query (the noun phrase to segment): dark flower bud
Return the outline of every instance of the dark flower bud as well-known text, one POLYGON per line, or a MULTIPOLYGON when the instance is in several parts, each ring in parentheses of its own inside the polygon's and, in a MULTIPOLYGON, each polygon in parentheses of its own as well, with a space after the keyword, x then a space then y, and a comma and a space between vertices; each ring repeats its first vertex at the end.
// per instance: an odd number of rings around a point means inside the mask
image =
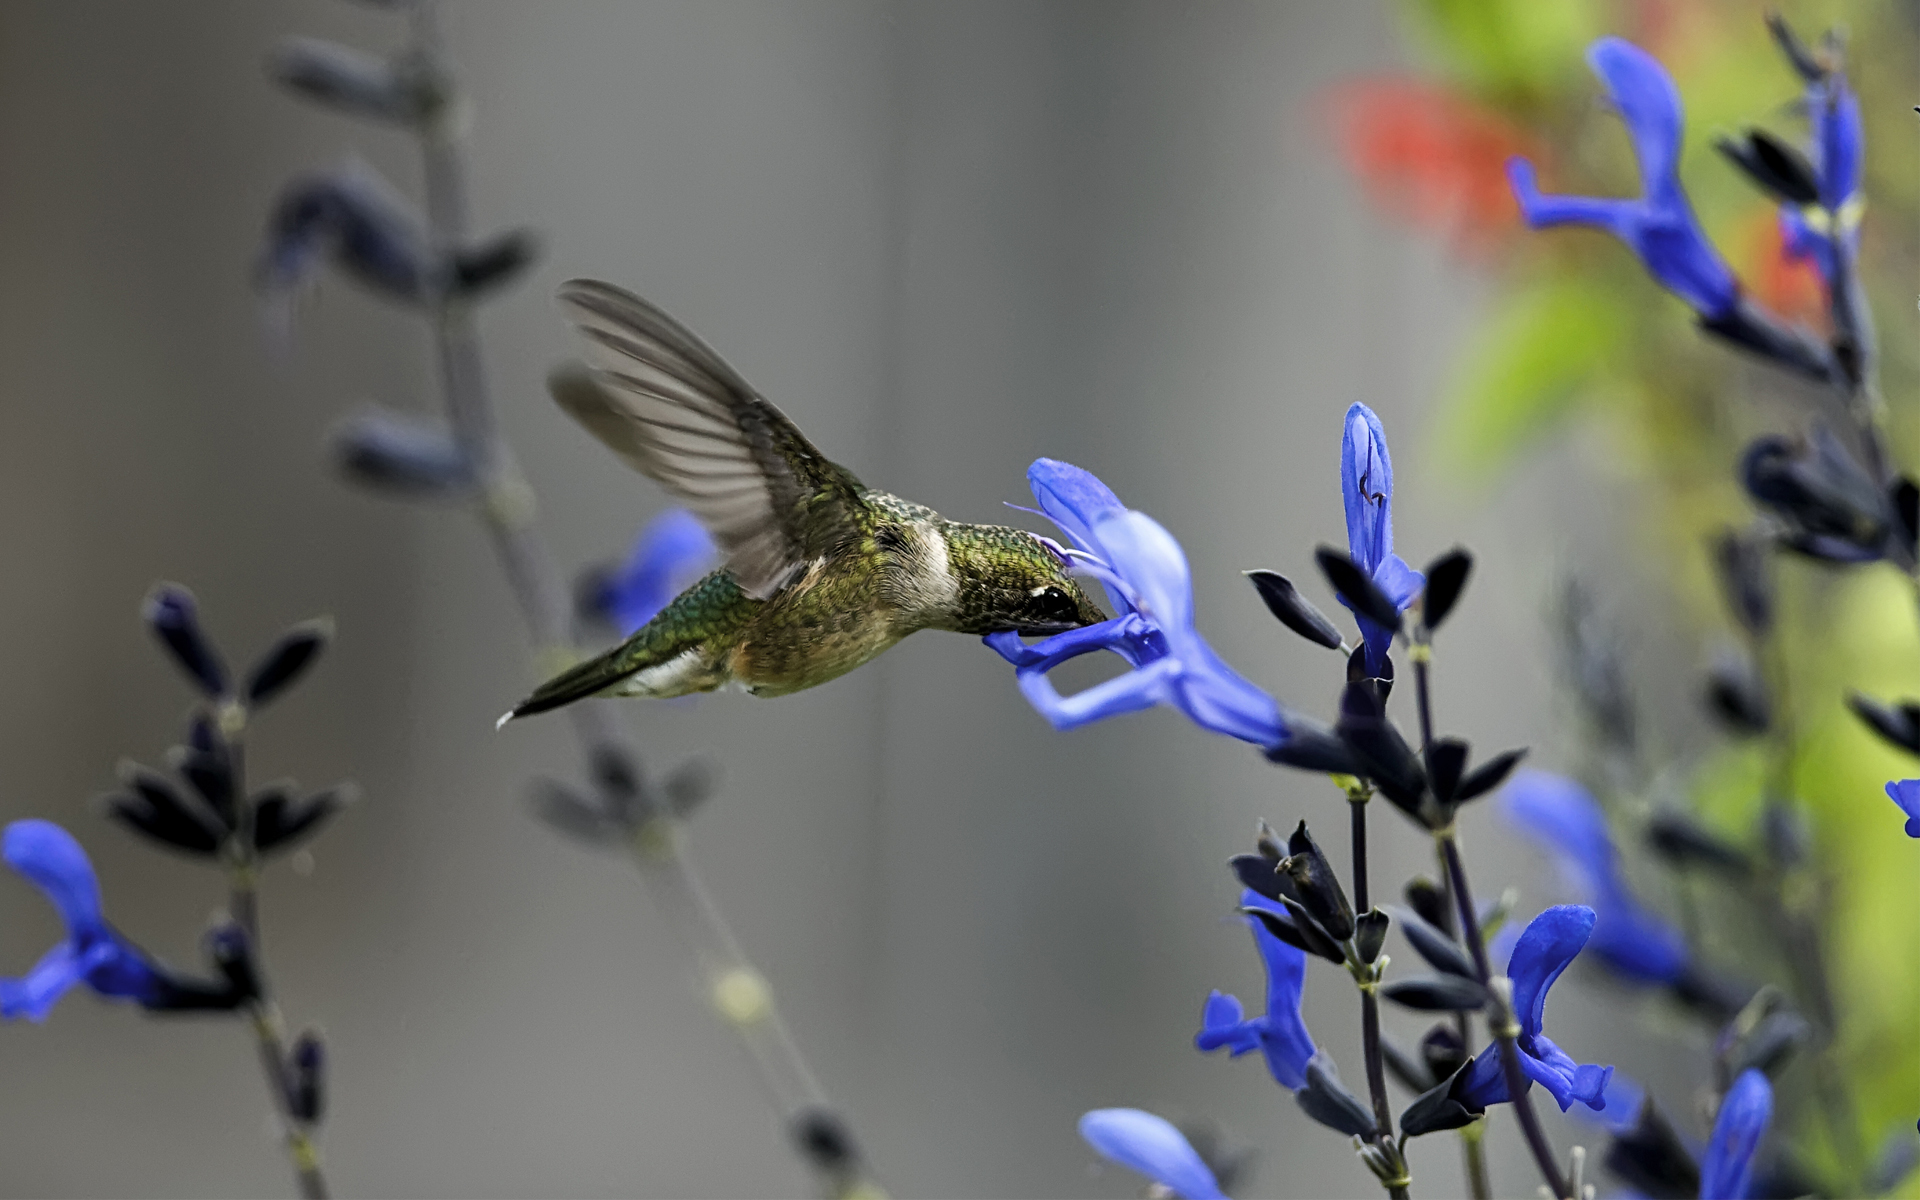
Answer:
POLYGON ((1282 941, 1309 954, 1318 956, 1343 966, 1347 960, 1341 948, 1317 923, 1299 901, 1283 895, 1280 901, 1287 911, 1285 915, 1263 908, 1242 908, 1237 911, 1259 921, 1266 930, 1282 941))
POLYGON ((1423 959, 1436 969, 1455 976, 1478 980, 1475 968, 1465 949, 1448 933, 1427 920, 1416 911, 1395 906, 1390 909, 1399 924, 1401 932, 1423 959))
POLYGON ((1450 803, 1466 769, 1470 748, 1465 741, 1455 738, 1437 738, 1424 747, 1423 758, 1430 787, 1437 801, 1444 805, 1450 803))
POLYGON ((1399 1123, 1403 1137, 1413 1137, 1465 1127, 1483 1115, 1485 1109, 1466 1103, 1465 1077, 1473 1061, 1470 1057, 1458 1070, 1414 1101, 1401 1115, 1399 1123))
POLYGON ((1905 569, 1911 570, 1920 554, 1920 485, 1907 476, 1900 476, 1890 486, 1888 492, 1889 500, 1895 518, 1889 540, 1890 557, 1905 569))
POLYGON ((246 684, 245 695, 249 703, 257 705, 272 699, 302 676, 332 638, 333 626, 330 618, 319 618, 295 626, 282 635, 254 667, 246 684))
POLYGON ((1374 715, 1383 714, 1395 679, 1393 661, 1390 655, 1382 655, 1382 665, 1377 675, 1368 669, 1365 647, 1360 645, 1349 653, 1346 676, 1348 684, 1368 684, 1366 691, 1372 698, 1374 715))
POLYGON ((430 273, 418 222, 392 189, 369 168, 355 163, 333 172, 298 178, 283 191, 271 214, 267 249, 260 271, 261 284, 269 293, 286 294, 310 278, 326 258, 366 287, 403 301, 420 301, 431 289, 430 273))
POLYGON ((1315 1121, 1349 1136, 1368 1138, 1375 1133, 1375 1122, 1372 1113, 1341 1082, 1331 1058, 1323 1051, 1315 1054, 1305 1067, 1306 1085, 1296 1093, 1296 1099, 1302 1109, 1315 1121))
POLYGON ((1724 136, 1716 140, 1715 147, 1733 163, 1757 186, 1777 201, 1797 208, 1817 203, 1821 197, 1813 167, 1804 154, 1764 131, 1751 129, 1740 142, 1724 136))
POLYGON ((1467 802, 1495 789, 1502 783, 1528 752, 1525 747, 1503 752, 1475 768, 1462 779, 1453 792, 1453 803, 1457 805, 1467 802))
POLYGON ((1477 1011, 1486 1005, 1488 994, 1486 989, 1475 979, 1451 975, 1436 975, 1397 980, 1381 985, 1379 992, 1382 997, 1408 1008, 1423 1011, 1477 1011))
POLYGON ((1372 963, 1378 959, 1391 920, 1387 913, 1375 908, 1354 918, 1356 929, 1354 937, 1356 951, 1361 962, 1372 963))
POLYGON ((143 617, 181 668, 188 674, 208 697, 218 699, 226 694, 227 672, 222 659, 200 627, 194 597, 185 587, 170 583, 160 583, 149 593, 143 605, 143 617))
POLYGON ((210 750, 202 750, 187 746, 175 746, 168 753, 169 763, 186 781, 205 803, 221 825, 229 829, 236 826, 235 792, 230 759, 224 745, 216 745, 210 750))
POLYGON ((1767 1011, 1756 1019, 1749 1018, 1762 999, 1756 998, 1723 1032, 1716 1046, 1716 1064, 1723 1088, 1749 1067, 1773 1077, 1783 1068, 1791 1056, 1812 1038, 1812 1026, 1795 1011, 1783 1005, 1767 1011))
POLYGON ((254 821, 254 840, 256 849, 262 853, 288 851, 318 832, 321 825, 357 799, 357 790, 350 785, 340 785, 320 792, 300 801, 294 801, 289 787, 264 790, 255 802, 254 821))
POLYGON ((1300 594, 1288 578, 1269 570, 1254 570, 1245 572, 1271 613, 1288 628, 1303 638, 1330 649, 1338 649, 1344 643, 1340 633, 1320 610, 1300 594))
POLYGON ((1301 821, 1289 840, 1289 856, 1279 865, 1291 879, 1301 903, 1335 941, 1343 942, 1354 936, 1356 926, 1353 910, 1330 864, 1311 837, 1305 822, 1301 821))
POLYGON ((1348 684, 1343 703, 1343 712, 1335 731, 1364 768, 1364 773, 1389 800, 1409 815, 1430 824, 1422 802, 1426 797, 1427 785, 1424 771, 1418 759, 1396 727, 1382 716, 1372 715, 1372 703, 1364 683, 1348 684))
POLYGON ((1847 699, 1848 707, 1872 729, 1892 745, 1920 756, 1920 704, 1909 700, 1900 702, 1897 706, 1886 706, 1859 692, 1852 692, 1847 699))
POLYGON ((1430 631, 1438 628, 1450 613, 1464 590, 1473 562, 1471 554, 1462 547, 1457 547, 1428 564, 1425 570, 1426 584, 1421 602, 1422 621, 1430 631))
POLYGON ((456 251, 451 265, 452 285, 464 298, 473 299, 513 281, 537 258, 539 241, 531 230, 517 229, 504 232, 476 245, 456 251))
POLYGON ((1648 824, 1648 840, 1653 849, 1669 862, 1677 866, 1702 866, 1743 877, 1751 870, 1751 862, 1745 853, 1716 836, 1684 814, 1670 810, 1656 813, 1648 824))
POLYGON ((1400 1084, 1417 1095, 1431 1089, 1435 1082, 1426 1065, 1403 1047, 1389 1034, 1382 1033, 1381 1048, 1384 1065, 1400 1084))
POLYGON ((1883 556, 1893 516, 1888 498, 1842 442, 1826 426, 1816 426, 1807 441, 1798 445, 1773 435, 1753 442, 1742 461, 1741 476, 1745 488, 1756 501, 1779 516, 1788 526, 1787 544, 1809 556, 1840 562, 1868 561, 1883 556))
POLYGON ((1419 1047, 1422 1061, 1435 1080, 1448 1079, 1469 1061, 1469 1056, 1454 1026, 1448 1023, 1435 1023, 1423 1037, 1419 1047))
POLYGON ((1762 538, 1725 530, 1714 539, 1712 547, 1718 578, 1727 604, 1743 628, 1751 635, 1763 636, 1770 632, 1774 624, 1775 592, 1769 544, 1762 538))
POLYGON ((1636 1122, 1630 1129, 1616 1133, 1603 1158, 1603 1165, 1628 1186, 1656 1200, 1691 1200, 1700 1193, 1700 1169, 1682 1141, 1650 1098, 1642 1103, 1636 1122))
POLYGON ((1370 576, 1345 553, 1323 544, 1315 552, 1316 561, 1331 585, 1356 613, 1367 617, 1388 630, 1399 632, 1402 624, 1401 612, 1379 588, 1370 576))
POLYGON ((333 42, 310 38, 290 38, 274 49, 267 62, 269 76, 290 90, 316 102, 353 115, 402 124, 418 123, 431 107, 433 95, 419 71, 333 42))
POLYGON ((849 1130, 837 1114, 823 1107, 811 1107, 800 1112, 792 1121, 792 1133, 795 1144, 805 1159, 817 1169, 832 1174, 846 1171, 858 1161, 858 1153, 849 1130))
POLYGON ((1717 316, 1700 315, 1696 322, 1701 330, 1803 377, 1822 383, 1838 382, 1847 377, 1848 368, 1835 354, 1832 348, 1802 325, 1787 323, 1741 292, 1727 311, 1717 316))
POLYGON ((290 1052, 288 1088, 288 1108, 294 1119, 308 1126, 318 1125, 324 1117, 325 1101, 325 1052, 321 1034, 309 1028, 299 1035, 290 1052))
POLYGON ((1287 892, 1292 893, 1291 880, 1279 873, 1278 862, 1259 854, 1240 854, 1229 859, 1229 866, 1242 886, 1270 900, 1279 901, 1282 895, 1281 880, 1287 878, 1287 892))
POLYGON ((1750 659, 1738 652, 1724 650, 1717 655, 1708 675, 1706 694, 1710 708, 1732 732, 1744 735, 1759 735, 1766 732, 1771 722, 1771 703, 1767 688, 1750 659))
POLYGON ((1791 28, 1777 9, 1766 13, 1765 21, 1777 45, 1797 74, 1807 83, 1817 83, 1826 79, 1827 71, 1825 66, 1791 28))
POLYGON ((470 488, 473 476, 469 461, 450 433, 438 425, 381 409, 372 409, 356 415, 337 428, 331 439, 332 454, 340 468, 357 482, 381 489, 413 495, 452 494, 470 488))
POLYGON ((126 762, 121 765, 120 776, 131 793, 107 796, 105 803, 109 816, 153 840, 197 856, 211 856, 217 852, 225 831, 206 815, 203 808, 179 794, 165 778, 134 763, 126 762))
POLYGON ((1269 761, 1306 770, 1331 774, 1361 775, 1365 773, 1363 766, 1334 731, 1311 719, 1289 712, 1282 718, 1288 732, 1284 741, 1263 751, 1269 761))
POLYGON ((608 845, 627 835, 629 827, 601 804, 587 798, 560 782, 546 777, 534 780, 529 800, 536 816, 559 832, 592 845, 608 845))
POLYGON ((1408 906, 1426 922, 1444 932, 1450 932, 1452 925, 1452 915, 1443 889, 1432 880, 1424 876, 1416 876, 1404 886, 1403 895, 1408 906))
POLYGON ((207 952, 239 1005, 258 999, 262 994, 249 940, 244 930, 237 923, 227 922, 212 928, 207 937, 207 952))

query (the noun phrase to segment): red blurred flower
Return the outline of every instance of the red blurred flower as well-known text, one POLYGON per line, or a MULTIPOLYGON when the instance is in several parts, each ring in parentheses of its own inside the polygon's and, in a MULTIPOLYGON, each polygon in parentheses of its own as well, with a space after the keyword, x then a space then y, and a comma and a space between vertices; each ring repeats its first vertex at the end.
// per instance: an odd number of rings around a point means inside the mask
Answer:
POLYGON ((1332 90, 1330 112, 1341 154, 1376 204, 1411 224, 1450 235, 1461 249, 1486 251, 1519 227, 1519 211, 1506 178, 1505 163, 1514 155, 1537 157, 1540 152, 1530 136, 1504 114, 1443 84, 1406 77, 1384 77, 1351 82, 1332 90))
POLYGON ((1777 209, 1766 205, 1742 224, 1736 245, 1739 250, 1741 275, 1753 296, 1777 314, 1821 330, 1826 328, 1829 315, 1825 284, 1812 257, 1795 257, 1789 252, 1777 209))

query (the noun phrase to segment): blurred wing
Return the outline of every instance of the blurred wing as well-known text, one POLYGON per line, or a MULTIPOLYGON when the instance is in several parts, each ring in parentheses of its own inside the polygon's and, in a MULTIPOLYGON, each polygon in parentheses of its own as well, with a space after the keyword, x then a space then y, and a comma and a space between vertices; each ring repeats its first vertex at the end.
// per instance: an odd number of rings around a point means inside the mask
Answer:
POLYGON ((604 283, 577 279, 560 287, 560 304, 587 341, 591 378, 563 369, 550 383, 555 400, 574 418, 639 471, 660 483, 699 517, 726 555, 726 566, 744 591, 761 600, 773 594, 807 564, 853 534, 865 489, 853 475, 821 455, 782 413, 761 397, 705 343, 651 303, 604 283))

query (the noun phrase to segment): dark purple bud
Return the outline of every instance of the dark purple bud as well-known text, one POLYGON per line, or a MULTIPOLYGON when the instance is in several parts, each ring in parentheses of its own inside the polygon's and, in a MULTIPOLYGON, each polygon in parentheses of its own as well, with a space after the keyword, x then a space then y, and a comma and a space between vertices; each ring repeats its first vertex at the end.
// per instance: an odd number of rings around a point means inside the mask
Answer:
POLYGON ((1744 293, 1739 293, 1727 311, 1716 317, 1701 315, 1697 324, 1702 331, 1803 377, 1822 383, 1838 382, 1846 378, 1849 368, 1833 349, 1802 325, 1786 322, 1766 309, 1744 293))
POLYGON ((1713 555, 1724 599, 1741 625, 1750 635, 1763 636, 1770 632, 1774 623, 1775 595, 1770 548, 1766 539, 1726 529, 1713 540, 1713 555))
POLYGON ((331 440, 334 458, 343 471, 358 482, 380 489, 413 495, 449 494, 466 490, 472 484, 471 464, 450 433, 439 425, 381 409, 371 409, 355 415, 336 429, 331 440))
POLYGON ((1668 862, 1679 867, 1705 867, 1743 878, 1751 871, 1752 863, 1745 853, 1710 832, 1687 815, 1671 810, 1657 812, 1649 822, 1647 834, 1650 846, 1668 862))
POLYGON ((1391 919, 1387 913, 1375 908, 1356 916, 1354 940, 1356 951, 1361 962, 1370 964, 1378 959, 1391 919))
POLYGON ((1910 571, 1920 553, 1920 485, 1907 476, 1900 476, 1889 486, 1888 496, 1895 518, 1889 542, 1892 557, 1901 565, 1910 571))
POLYGON ((1287 577, 1269 570, 1252 570, 1245 573, 1272 614, 1288 628, 1303 638, 1327 648, 1338 649, 1344 641, 1338 631, 1323 613, 1302 595, 1287 577))
POLYGON ((1354 936, 1356 926, 1353 910, 1329 862, 1313 840, 1305 822, 1301 821, 1289 840, 1289 856, 1279 864, 1291 880, 1301 903, 1336 942, 1343 942, 1354 936))
POLYGON ((1679 1136, 1649 1097, 1643 1101, 1636 1121, 1630 1129, 1616 1133, 1602 1160, 1605 1167, 1628 1186, 1656 1200, 1690 1200, 1698 1196, 1701 1182, 1698 1165, 1679 1136))
POLYGON ((369 168, 356 164, 336 171, 298 178, 283 191, 270 217, 268 246, 260 271, 261 284, 269 293, 288 293, 311 277, 325 259, 370 289, 400 300, 417 302, 431 290, 427 258, 417 221, 387 185, 369 168))
POLYGON ((1392 657, 1381 655, 1382 664, 1378 674, 1372 673, 1367 666, 1365 646, 1355 648, 1349 655, 1346 677, 1348 683, 1365 683, 1370 685, 1368 690, 1373 697, 1376 715, 1383 713, 1385 704, 1390 695, 1395 677, 1392 657))
POLYGON ((1820 193, 1813 166, 1804 154, 1762 130, 1750 130, 1742 141, 1720 136, 1715 143, 1716 148, 1764 192, 1778 202, 1798 208, 1819 203, 1820 193))
POLYGON ((1849 693, 1847 702, 1852 711, 1871 728, 1890 744, 1920 756, 1920 704, 1913 701, 1901 701, 1897 707, 1883 705, 1859 692, 1849 693))
POLYGON ((262 994, 249 940, 245 932, 238 924, 227 922, 213 928, 207 936, 207 952, 238 1003, 247 1003, 259 998, 262 994))
POLYGON ((212 750, 204 751, 188 746, 176 746, 168 752, 169 763, 205 803, 223 827, 230 829, 235 827, 235 793, 230 759, 224 745, 216 744, 212 750))
POLYGON ((629 832, 628 826, 615 814, 556 780, 542 777, 534 781, 529 799, 536 816, 559 832, 592 845, 601 846, 613 844, 629 832))
POLYGON ((143 605, 143 618, 153 630, 178 664, 211 699, 225 695, 227 685, 227 671, 219 655, 200 627, 195 600, 187 589, 177 584, 161 583, 150 592, 143 605))
POLYGON ((218 849, 225 832, 204 814, 204 809, 181 796, 163 776, 130 762, 122 764, 120 775, 131 794, 111 795, 105 801, 109 815, 153 840, 197 856, 212 856, 218 849))
POLYGON ((1724 649, 1716 658, 1708 674, 1706 694, 1710 708, 1733 733, 1745 735, 1763 735, 1771 724, 1771 705, 1767 689, 1753 664, 1744 654, 1724 649))
POLYGON ((452 264, 452 280, 455 290, 464 297, 472 299, 506 284, 518 277, 537 257, 540 243, 531 230, 517 229, 508 231, 455 253, 452 264))
POLYGON ((1275 937, 1309 954, 1318 956, 1340 965, 1346 962, 1344 952, 1321 928, 1299 901, 1284 895, 1280 899, 1287 911, 1285 916, 1264 908, 1241 908, 1240 914, 1255 918, 1275 937))
MULTIPOLYGON (((1279 901, 1282 895, 1281 881, 1284 877, 1279 874, 1277 862, 1259 854, 1240 854, 1229 859, 1229 866, 1242 886, 1270 900, 1279 901)), ((1291 882, 1289 878, 1288 883, 1291 892, 1291 882)))
POLYGON ((319 618, 296 626, 283 634, 254 667, 247 681, 245 695, 249 703, 257 705, 270 700, 298 679, 308 668, 332 637, 333 627, 330 618, 319 618))
POLYGON ((1451 935, 1416 911, 1395 906, 1389 909, 1398 921, 1402 933, 1414 948, 1431 966, 1443 972, 1465 978, 1477 978, 1475 967, 1466 951, 1451 935))
POLYGON ((1430 786, 1437 800, 1443 804, 1450 803, 1465 771, 1469 754, 1469 745, 1460 739, 1450 738, 1437 738, 1425 747, 1423 758, 1430 786))
POLYGON ((1423 1037, 1419 1047, 1421 1059, 1429 1073, 1437 1080, 1448 1079, 1469 1061, 1469 1056, 1453 1024, 1437 1022, 1423 1037))
POLYGON ((297 802, 292 800, 290 791, 276 790, 263 793, 256 803, 254 815, 254 838, 256 849, 262 853, 281 853, 294 848, 318 832, 323 823, 357 799, 357 790, 351 785, 337 785, 297 802))
POLYGON ((1363 772, 1390 801, 1409 815, 1425 822, 1431 814, 1425 813, 1426 781, 1421 764, 1396 727, 1383 717, 1368 715, 1368 700, 1361 694, 1366 684, 1348 684, 1341 718, 1336 730, 1339 736, 1363 767, 1363 772))
POLYGON ((812 1107, 802 1111, 792 1121, 792 1131, 794 1142, 804 1158, 817 1169, 829 1174, 844 1173, 856 1164, 859 1156, 850 1132, 839 1115, 823 1107, 812 1107))
POLYGON ((1478 1011, 1487 1003, 1487 990, 1475 979, 1451 975, 1433 975, 1392 981, 1381 985, 1379 990, 1382 997, 1409 1008, 1424 1011, 1478 1011))
POLYGON ((1800 445, 1776 436, 1760 438, 1747 449, 1740 474, 1747 491, 1759 503, 1773 512, 1788 525, 1788 544, 1806 555, 1837 561, 1866 561, 1883 555, 1893 519, 1890 501, 1842 442, 1826 426, 1815 426, 1808 440, 1800 445))
POLYGON ((1765 18, 1767 26, 1777 45, 1801 79, 1807 83, 1816 83, 1826 79, 1827 69, 1787 23, 1783 16, 1775 9, 1767 13, 1765 18))
POLYGON ((1256 851, 1263 857, 1271 861, 1276 867, 1280 860, 1286 857, 1285 845, 1265 819, 1259 819, 1257 823, 1256 838, 1256 851))
POLYGON ((1445 894, 1438 884, 1424 876, 1416 876, 1404 886, 1403 895, 1409 907, 1424 920, 1437 929, 1451 935, 1452 915, 1445 894))
POLYGON ((1417 1095, 1433 1087, 1435 1081, 1424 1064, 1411 1054, 1392 1036, 1383 1032, 1380 1044, 1384 1064, 1389 1072, 1403 1086, 1417 1095))
POLYGON ((401 124, 420 122, 432 105, 433 95, 420 71, 333 42, 310 38, 290 38, 277 47, 268 57, 267 70, 271 78, 299 95, 348 114, 401 124))
POLYGON ((1371 619, 1386 629, 1398 632, 1402 626, 1401 613, 1379 588, 1368 574, 1345 553, 1329 546, 1321 545, 1315 552, 1316 562, 1334 589, 1354 611, 1371 619))
POLYGON ((1808 1021, 1790 1008, 1784 1006, 1774 1007, 1756 1020, 1749 1021, 1756 1005, 1766 1002, 1763 994, 1731 1022, 1716 1044, 1716 1069, 1724 1088, 1748 1068, 1757 1069, 1771 1077, 1777 1074, 1795 1052, 1811 1040, 1814 1031, 1808 1021))
POLYGON ((288 1108, 294 1119, 307 1126, 318 1125, 324 1117, 326 1056, 321 1035, 315 1030, 309 1029, 302 1032, 296 1040, 289 1055, 288 1108))
POLYGON ((248 1002, 251 998, 238 993, 227 979, 202 980, 159 969, 150 984, 149 991, 138 998, 143 1009, 153 1012, 192 1012, 231 1011, 248 1002))
POLYGON ((1302 1109, 1315 1121, 1349 1136, 1369 1138, 1375 1133, 1375 1121, 1370 1111, 1340 1081, 1332 1060, 1323 1050, 1312 1057, 1305 1070, 1306 1085, 1296 1093, 1296 1099, 1302 1109))
POLYGON ((1497 788, 1528 753, 1527 748, 1519 748, 1503 752, 1472 770, 1465 776, 1454 790, 1453 801, 1456 805, 1465 803, 1497 788))
POLYGON ((1461 1068, 1415 1100, 1401 1115, 1399 1122, 1403 1137, 1412 1137, 1462 1128, 1480 1117, 1485 1109, 1465 1103, 1465 1074, 1473 1060, 1469 1058, 1461 1068))
POLYGON ((1425 569, 1426 584, 1421 602, 1423 622, 1429 630, 1437 629, 1447 617, 1463 592, 1472 567, 1472 555, 1462 547, 1457 547, 1431 562, 1425 569))
POLYGON ((1324 725, 1294 713, 1287 713, 1282 720, 1288 732, 1285 741, 1264 750, 1269 761, 1302 769, 1333 774, 1364 775, 1363 766, 1338 736, 1324 725))

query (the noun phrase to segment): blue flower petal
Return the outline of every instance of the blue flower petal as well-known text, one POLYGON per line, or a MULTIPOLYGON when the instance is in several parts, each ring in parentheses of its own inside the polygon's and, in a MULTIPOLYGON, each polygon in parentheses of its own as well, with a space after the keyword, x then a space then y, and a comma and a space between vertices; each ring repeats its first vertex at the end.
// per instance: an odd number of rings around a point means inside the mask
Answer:
POLYGON ((1507 973, 1514 983, 1513 1001, 1516 1016, 1526 1035, 1539 1035, 1543 1026, 1545 1001, 1548 990, 1585 945, 1592 932, 1596 918, 1593 910, 1584 906, 1562 905, 1548 908, 1531 921, 1516 943, 1508 964, 1507 973))
POLYGON ((165 982, 159 970, 105 921, 101 911, 97 879, 84 851, 66 830, 46 820, 22 820, 7 825, 0 854, 11 867, 39 887, 60 914, 68 929, 68 936, 44 955, 24 978, 0 980, 0 1017, 43 1020, 59 997, 82 981, 100 995, 150 1002, 158 999, 165 982))
MULTIPOLYGON (((1305 1069, 1317 1050, 1301 1016, 1300 1007, 1305 982, 1306 958, 1305 952, 1275 937, 1257 918, 1247 917, 1246 921, 1264 963, 1268 979, 1267 1008, 1261 1042, 1271 1073, 1282 1086, 1294 1091, 1306 1085, 1305 1069)), ((1243 906, 1273 909, 1273 903, 1248 890, 1242 896, 1243 906)))
POLYGON ((9 823, 0 842, 0 855, 10 867, 36 885, 56 908, 72 935, 96 934, 104 929, 97 878, 83 849, 70 833, 50 821, 30 819, 9 823))
POLYGON ((1905 832, 1911 837, 1920 838, 1920 778, 1888 782, 1885 786, 1887 794, 1906 815, 1905 832))
POLYGON ((1204 1053, 1225 1048, 1231 1057, 1238 1057, 1260 1047, 1260 1030, 1256 1023, 1245 1018, 1244 1008, 1236 996, 1216 990, 1210 993, 1203 1010, 1202 1028, 1195 1035, 1195 1047, 1204 1053))
POLYGON ((1165 1119, 1138 1109, 1114 1108, 1094 1110, 1083 1115, 1079 1123, 1080 1134, 1102 1157, 1138 1173, 1168 1189, 1184 1200, 1226 1200, 1213 1174, 1185 1137, 1165 1119))
MULTIPOLYGON (((1125 507, 1105 484, 1090 472, 1068 463, 1041 457, 1031 465, 1028 472, 1029 486, 1043 514, 1064 532, 1076 548, 1106 560, 1108 556, 1099 548, 1093 533, 1093 524, 1103 517, 1125 511, 1125 507)), ((1103 577, 1102 583, 1110 604, 1116 613, 1124 615, 1132 610, 1132 604, 1124 590, 1103 577)))
POLYGON ((1350 554, 1355 563, 1372 576, 1392 553, 1391 501, 1393 482, 1391 462, 1383 427, 1375 412, 1362 403, 1352 403, 1345 417, 1342 445, 1341 480, 1350 554))
MULTIPOLYGON (((1603 1109, 1613 1067, 1577 1063, 1543 1033, 1546 992, 1584 946, 1596 920, 1593 911, 1579 906, 1555 906, 1535 917, 1517 939, 1506 971, 1512 981, 1515 1016, 1522 1030, 1517 1040, 1521 1068, 1531 1082, 1538 1082, 1551 1093, 1564 1112, 1576 1100, 1595 1110, 1603 1109)), ((1496 1044, 1491 1044, 1476 1059, 1463 1083, 1463 1101, 1481 1107, 1511 1100, 1496 1044)))
POLYGON ((1645 187, 1646 198, 1653 204, 1666 206, 1686 204, 1677 179, 1679 153, 1683 130, 1682 105, 1677 89, 1663 66, 1646 51, 1618 37, 1600 38, 1588 48, 1587 58, 1590 68, 1602 80, 1629 133, 1645 187))
POLYGON ((644 527, 626 561, 606 582, 597 602, 621 636, 628 636, 645 625, 687 587, 707 573, 718 560, 718 551, 708 531, 689 510, 671 507, 644 527))
POLYGON ((1752 1160, 1771 1120, 1773 1104, 1772 1088, 1763 1073, 1750 1067, 1738 1077, 1722 1101, 1701 1169, 1700 1200, 1748 1200, 1752 1160))

